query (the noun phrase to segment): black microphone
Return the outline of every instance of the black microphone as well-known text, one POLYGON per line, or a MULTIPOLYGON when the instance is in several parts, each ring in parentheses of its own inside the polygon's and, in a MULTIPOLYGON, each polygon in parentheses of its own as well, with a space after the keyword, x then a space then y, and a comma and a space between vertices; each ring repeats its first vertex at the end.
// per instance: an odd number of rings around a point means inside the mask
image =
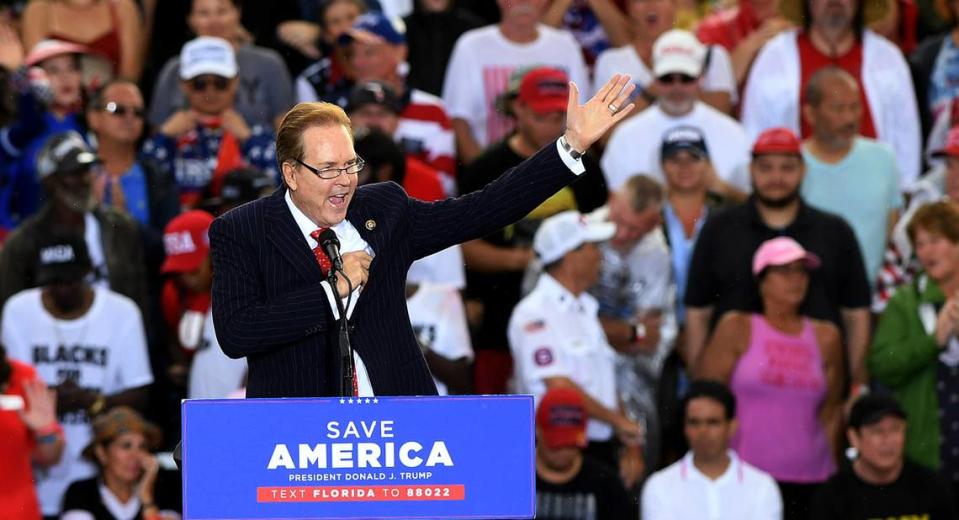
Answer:
POLYGON ((318 241, 320 246, 330 259, 332 263, 334 271, 343 271, 343 265, 342 258, 339 251, 340 247, 340 243, 334 231, 330 228, 327 228, 319 234, 318 241))

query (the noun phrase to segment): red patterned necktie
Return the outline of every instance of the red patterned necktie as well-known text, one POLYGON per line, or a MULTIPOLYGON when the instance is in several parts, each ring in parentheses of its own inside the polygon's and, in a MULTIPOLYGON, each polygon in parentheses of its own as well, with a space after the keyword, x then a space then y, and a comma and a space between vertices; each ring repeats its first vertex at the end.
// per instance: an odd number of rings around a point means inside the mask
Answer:
MULTIPOLYGON (((328 228, 321 228, 314 231, 309 235, 318 242, 318 245, 313 249, 314 255, 320 268, 324 278, 328 277, 332 267, 332 263, 329 257, 319 243, 319 236, 328 228)), ((353 363, 353 375, 352 380, 353 392, 353 396, 358 396, 358 382, 355 365, 353 363)), ((334 291, 336 290, 334 286, 334 291)))
MULTIPOLYGON (((313 250, 314 255, 320 268, 324 278, 328 277, 332 267, 332 263, 329 257, 319 243, 313 250)), ((319 236, 328 228, 321 228, 312 232, 310 235, 313 239, 319 242, 319 236)))

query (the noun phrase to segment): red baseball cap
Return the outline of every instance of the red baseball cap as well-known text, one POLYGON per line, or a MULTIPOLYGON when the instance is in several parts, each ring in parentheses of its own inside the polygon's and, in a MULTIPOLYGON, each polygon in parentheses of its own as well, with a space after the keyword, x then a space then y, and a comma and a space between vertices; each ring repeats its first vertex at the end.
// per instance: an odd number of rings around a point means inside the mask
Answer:
POLYGON ((524 75, 519 88, 517 99, 523 102, 534 111, 540 114, 551 112, 565 112, 568 104, 569 86, 569 79, 566 73, 559 69, 543 67, 531 70, 524 75))
POLYGON ((801 141, 794 132, 786 128, 779 127, 765 130, 759 135, 754 144, 752 150, 752 155, 771 154, 792 154, 801 155, 801 141))
POLYGON ((959 157, 959 125, 949 130, 944 147, 932 153, 932 157, 939 158, 947 156, 959 157))
POLYGON ((215 217, 202 210, 192 210, 179 215, 168 223, 165 229, 163 238, 166 258, 161 268, 161 273, 179 273, 192 272, 200 266, 209 253, 209 245, 208 230, 215 217))
POLYGON ((540 439, 548 448, 553 449, 568 447, 585 447, 587 443, 586 431, 587 417, 583 396, 578 391, 572 388, 554 388, 546 392, 540 402, 536 416, 536 423, 540 433, 540 439))

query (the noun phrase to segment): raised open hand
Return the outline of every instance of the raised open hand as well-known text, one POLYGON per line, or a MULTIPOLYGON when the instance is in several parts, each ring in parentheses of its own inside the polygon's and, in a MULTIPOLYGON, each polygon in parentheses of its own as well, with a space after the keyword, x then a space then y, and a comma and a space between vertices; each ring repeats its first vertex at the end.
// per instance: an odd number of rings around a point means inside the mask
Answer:
POLYGON ((13 27, 0 20, 0 66, 12 71, 20 67, 23 63, 25 53, 18 34, 13 27))
POLYGON ((56 392, 48 388, 44 382, 40 379, 24 382, 24 388, 27 404, 27 409, 20 411, 20 415, 21 419, 31 430, 36 431, 56 423, 56 392))
POLYGON ((570 82, 569 97, 567 111, 567 126, 565 137, 568 144, 575 150, 583 152, 603 135, 614 125, 628 115, 636 106, 632 103, 627 104, 630 95, 636 87, 630 80, 630 76, 625 74, 616 74, 590 99, 583 105, 579 105, 579 91, 575 83, 570 82))

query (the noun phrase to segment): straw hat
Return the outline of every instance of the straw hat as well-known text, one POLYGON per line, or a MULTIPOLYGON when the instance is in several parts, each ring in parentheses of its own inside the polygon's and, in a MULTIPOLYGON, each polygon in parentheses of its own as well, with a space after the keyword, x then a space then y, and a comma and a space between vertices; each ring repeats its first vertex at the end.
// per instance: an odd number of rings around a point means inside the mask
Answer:
POLYGON ((97 461, 95 454, 95 446, 107 444, 121 435, 128 433, 141 433, 146 438, 147 444, 151 450, 158 448, 161 440, 161 432, 157 427, 146 421, 135 411, 131 408, 126 406, 118 406, 94 418, 92 422, 93 436, 92 441, 82 450, 82 455, 91 461, 97 461))
MULTIPOLYGON (((779 0, 778 10, 782 16, 795 24, 800 26, 804 25, 804 19, 806 15, 808 0, 779 0)), ((859 0, 862 4, 864 25, 869 25, 884 18, 888 12, 889 8, 889 0, 859 0)))

